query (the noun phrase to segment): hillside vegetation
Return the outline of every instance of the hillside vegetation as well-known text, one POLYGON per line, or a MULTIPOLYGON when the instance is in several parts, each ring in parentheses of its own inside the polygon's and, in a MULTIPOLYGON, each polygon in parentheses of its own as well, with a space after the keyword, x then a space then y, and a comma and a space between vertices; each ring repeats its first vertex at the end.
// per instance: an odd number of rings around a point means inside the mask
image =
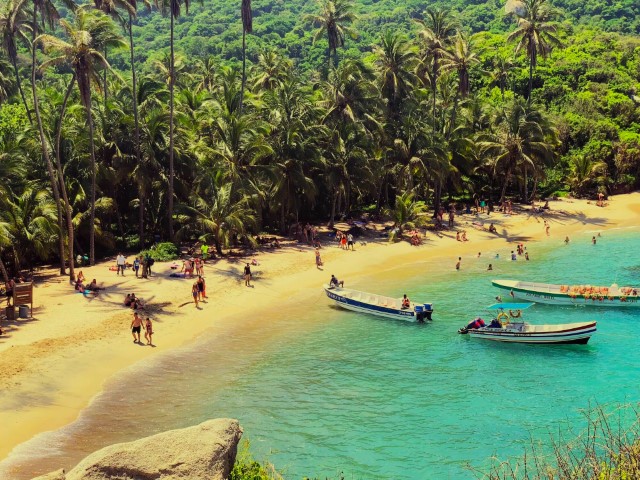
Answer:
POLYGON ((638 28, 637 4, 620 2, 605 9, 602 1, 524 0, 511 6, 507 15, 503 4, 454 1, 426 8, 425 2, 385 0, 352 3, 346 0, 205 2, 188 7, 184 0, 156 1, 151 12, 132 0, 99 0, 87 5, 7 0, 0 9, 4 53, 0 61, 0 262, 3 276, 35 261, 56 260, 72 270, 76 252, 86 253, 91 260, 116 248, 142 248, 157 240, 209 241, 221 255, 228 246, 251 243, 263 231, 288 233, 296 223, 377 214, 394 219, 400 231, 425 223, 424 209, 437 210, 482 197, 498 208, 506 198, 526 202, 553 194, 591 196, 626 191, 640 186, 640 39, 620 33, 638 28), (597 4, 602 6, 598 16, 586 15, 597 4))

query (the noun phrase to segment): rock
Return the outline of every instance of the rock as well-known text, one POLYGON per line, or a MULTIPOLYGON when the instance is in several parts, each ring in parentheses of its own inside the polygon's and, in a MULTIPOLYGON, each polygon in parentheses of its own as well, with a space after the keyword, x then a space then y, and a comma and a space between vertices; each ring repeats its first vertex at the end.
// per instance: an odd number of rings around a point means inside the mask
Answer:
POLYGON ((235 462, 238 444, 243 432, 237 420, 229 419, 218 419, 207 421, 195 426, 176 430, 172 430, 131 442, 111 445, 95 452, 87 457, 65 475, 56 477, 52 476, 39 477, 40 480, 134 480, 189 479, 223 480, 227 478, 235 462))
POLYGON ((44 475, 33 478, 32 480, 66 480, 66 478, 64 469, 61 469, 44 475))

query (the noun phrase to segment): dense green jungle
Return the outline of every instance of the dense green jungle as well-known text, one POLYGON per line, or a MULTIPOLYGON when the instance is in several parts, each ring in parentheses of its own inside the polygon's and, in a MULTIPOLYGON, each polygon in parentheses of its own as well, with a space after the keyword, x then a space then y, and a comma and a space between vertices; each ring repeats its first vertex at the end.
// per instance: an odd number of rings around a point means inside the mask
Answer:
POLYGON ((416 0, 309 1, 255 0, 190 2, 186 0, 100 0, 79 6, 71 0, 3 0, 0 6, 2 53, 0 60, 0 238, 2 274, 41 262, 59 262, 62 272, 73 275, 75 255, 86 255, 89 262, 118 248, 141 249, 156 241, 208 241, 219 251, 239 243, 250 244, 260 232, 288 233, 294 223, 311 221, 327 223, 368 214, 390 218, 402 229, 433 225, 431 213, 451 203, 483 198, 498 208, 505 199, 526 203, 553 195, 591 196, 632 191, 640 182, 640 6, 636 1, 566 0, 481 1, 461 0, 432 3, 416 0))

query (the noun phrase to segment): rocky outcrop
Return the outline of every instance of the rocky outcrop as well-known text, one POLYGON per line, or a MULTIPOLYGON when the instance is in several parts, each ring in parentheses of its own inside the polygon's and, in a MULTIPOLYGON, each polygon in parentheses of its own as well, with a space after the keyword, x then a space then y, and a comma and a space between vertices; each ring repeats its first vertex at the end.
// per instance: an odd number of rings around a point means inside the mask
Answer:
POLYGON ((44 475, 33 478, 32 480, 66 480, 66 476, 64 471, 65 470, 61 469, 44 475))
POLYGON ((188 428, 169 431, 127 443, 115 444, 97 451, 87 457, 66 474, 59 471, 37 478, 41 480, 155 480, 168 479, 194 479, 223 480, 228 478, 235 461, 237 446, 242 435, 242 429, 236 419, 215 419, 188 428))

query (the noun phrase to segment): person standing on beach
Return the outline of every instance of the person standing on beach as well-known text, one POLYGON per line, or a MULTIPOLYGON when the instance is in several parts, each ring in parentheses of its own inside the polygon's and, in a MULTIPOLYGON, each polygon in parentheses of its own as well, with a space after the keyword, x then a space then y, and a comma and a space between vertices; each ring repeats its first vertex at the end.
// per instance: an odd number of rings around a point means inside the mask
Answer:
POLYGON ((140 259, 137 257, 136 256, 133 262, 133 270, 134 268, 136 278, 140 278, 139 277, 140 259))
POLYGON ((456 267, 455 267, 457 271, 459 271, 461 266, 461 259, 462 261, 461 257, 458 257, 458 260, 456 264, 456 267))
POLYGON ((550 236, 550 226, 547 220, 545 220, 544 223, 545 231, 547 236, 550 236))
POLYGON ((126 261, 125 257, 120 253, 117 256, 116 260, 117 268, 116 274, 117 276, 120 272, 124 277, 124 272, 126 261))
POLYGON ((205 281, 203 277, 199 275, 197 282, 196 282, 198 286, 198 293, 199 299, 200 301, 204 301, 205 295, 205 281))
POLYGON ((245 286, 250 287, 250 282, 252 274, 251 273, 250 265, 248 262, 244 268, 244 274, 245 286))
POLYGON ((320 253, 318 248, 316 248, 315 251, 315 258, 316 266, 319 270, 322 265, 323 267, 323 263, 321 259, 320 253))
POLYGON ((347 236, 347 249, 350 247, 353 252, 354 249, 354 241, 353 236, 350 232, 347 236))
POLYGON ((147 345, 149 345, 153 346, 152 341, 153 330, 152 327, 152 323, 149 317, 147 317, 145 323, 145 339, 147 339, 147 345))
POLYGON ((137 311, 135 312, 134 313, 134 317, 131 323, 131 325, 132 335, 134 339, 134 343, 141 343, 140 337, 141 329, 143 322, 142 318, 139 316, 137 311))
POLYGON ((192 288, 192 294, 196 308, 198 308, 198 296, 199 298, 198 286, 197 282, 194 282, 192 288))
POLYGON ((201 246, 201 251, 202 259, 205 260, 208 258, 208 257, 209 246, 205 244, 202 245, 201 246))

